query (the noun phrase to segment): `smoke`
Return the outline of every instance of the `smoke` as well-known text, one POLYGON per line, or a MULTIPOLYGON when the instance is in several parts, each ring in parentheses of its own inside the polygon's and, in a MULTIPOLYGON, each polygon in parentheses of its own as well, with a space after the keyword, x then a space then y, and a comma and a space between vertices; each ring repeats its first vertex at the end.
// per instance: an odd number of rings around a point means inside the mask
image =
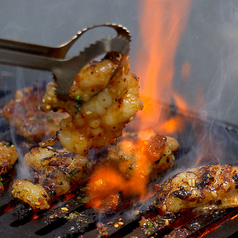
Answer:
MULTIPOLYGON (((14 144, 19 155, 17 166, 17 178, 24 179, 29 179, 30 175, 29 171, 26 167, 23 162, 24 155, 29 151, 31 147, 36 145, 36 144, 26 139, 22 136, 17 135, 17 127, 21 126, 21 133, 25 132, 28 133, 29 128, 26 121, 31 119, 29 117, 25 122, 26 124, 24 125, 24 121, 22 118, 18 120, 18 117, 23 117, 29 114, 24 115, 24 112, 21 116, 19 113, 19 105, 16 103, 13 109, 13 118, 11 121, 10 131, 11 137, 11 142, 14 144), (23 124, 19 126, 19 122, 23 122, 23 124)), ((26 88, 30 86, 36 85, 38 90, 32 92, 38 99, 39 106, 41 104, 42 92, 42 87, 46 82, 50 80, 51 76, 48 72, 35 72, 31 70, 22 69, 17 67, 16 70, 15 82, 15 86, 16 90, 26 88), (35 73, 36 73, 36 77, 34 78, 29 77, 29 72, 31 77, 35 73)), ((35 112, 36 114, 34 116, 38 117, 35 106, 28 101, 31 99, 26 97, 31 97, 32 100, 36 101, 32 95, 28 95, 23 93, 20 99, 18 95, 18 100, 23 100, 23 102, 20 102, 21 107, 25 108, 31 112, 35 112)), ((39 120, 34 120, 34 130, 38 131, 39 124, 36 122, 40 122, 40 118, 39 120)), ((47 127, 45 125, 45 132, 47 127)), ((42 124, 40 128, 42 130, 42 124)), ((16 99, 15 103, 17 102, 16 99)), ((14 93, 12 96, 13 97, 14 93)), ((39 132, 40 134, 40 129, 39 132)))
POLYGON ((237 15, 237 9, 235 1, 227 1, 203 2, 193 2, 193 6, 188 21, 188 25, 177 50, 175 62, 176 68, 176 72, 173 86, 179 93, 185 97, 190 109, 199 113, 205 113, 210 117, 219 120, 237 124, 236 102, 237 96, 235 88, 238 86, 237 76, 238 76, 237 66, 238 54, 237 44, 238 40, 237 27, 238 22, 237 15), (191 66, 189 81, 188 79, 185 84, 180 74, 184 62, 189 62, 191 66), (196 94, 204 98, 205 105, 197 104, 196 94), (201 95, 198 91, 199 87, 203 88, 204 95, 201 95))
MULTIPOLYGON (((211 2, 203 1, 197 2, 193 0, 186 28, 177 47, 174 62, 174 69, 173 82, 171 85, 172 90, 165 90, 160 96, 167 95, 161 99, 170 105, 171 101, 177 107, 185 114, 184 120, 190 128, 185 131, 181 134, 177 133, 172 134, 181 142, 180 138, 187 143, 182 142, 180 147, 181 151, 189 145, 190 149, 188 153, 181 155, 175 163, 175 171, 184 171, 188 168, 197 167, 202 165, 220 163, 228 163, 237 164, 237 151, 238 138, 235 132, 228 130, 222 121, 237 124, 238 113, 236 109, 237 107, 237 94, 236 89, 238 85, 238 72, 237 68, 238 56, 238 50, 237 46, 238 38, 237 30, 238 19, 237 15, 238 9, 235 1, 216 1, 211 2), (185 117, 191 112, 193 111, 200 120, 185 117), (175 95, 179 95, 186 103, 186 107, 184 111, 184 103, 177 101, 175 95), (183 133, 187 138, 183 138, 183 133)), ((161 84, 163 77, 158 76, 156 80, 161 84)), ((146 81, 152 80, 147 77, 146 81)), ((165 61, 161 61, 162 66, 165 61)))
MULTIPOLYGON (((203 134, 198 141, 198 148, 200 155, 199 161, 196 160, 195 166, 203 162, 202 157, 205 163, 228 163, 237 164, 237 153, 235 148, 237 148, 238 138, 232 131, 227 130, 226 126, 219 121, 223 121, 233 123, 237 125, 238 114, 235 109, 237 106, 237 94, 235 89, 238 85, 237 77, 238 75, 237 67, 238 57, 238 52, 237 48, 238 36, 235 29, 237 29, 237 7, 234 1, 223 2, 225 1, 218 1, 215 5, 215 9, 211 13, 212 18, 217 20, 214 22, 210 21, 206 22, 208 26, 204 26, 204 31, 208 38, 204 45, 205 49, 208 50, 209 58, 209 63, 206 59, 203 54, 197 57, 207 62, 207 66, 203 68, 206 72, 205 82, 199 82, 203 84, 205 95, 205 103, 202 107, 198 109, 199 114, 206 114, 210 119, 208 122, 209 126, 204 127, 203 134), (213 32, 205 32, 213 28, 213 32), (210 160, 206 160, 205 158, 210 158, 210 160)), ((208 13, 202 16, 207 20, 208 13)))
MULTIPOLYGON (((11 137, 13 145, 14 144, 17 151, 19 155, 18 159, 17 168, 17 177, 20 178, 30 178, 30 175, 28 170, 23 163, 24 151, 23 152, 22 142, 17 139, 15 130, 13 125, 10 129, 11 137)), ((16 75, 16 87, 19 88, 24 87, 24 81, 22 73, 22 69, 17 68, 16 75)), ((13 113, 13 118, 16 118, 15 111, 16 113, 15 109, 13 113)), ((15 121, 12 122, 15 123, 15 121)))

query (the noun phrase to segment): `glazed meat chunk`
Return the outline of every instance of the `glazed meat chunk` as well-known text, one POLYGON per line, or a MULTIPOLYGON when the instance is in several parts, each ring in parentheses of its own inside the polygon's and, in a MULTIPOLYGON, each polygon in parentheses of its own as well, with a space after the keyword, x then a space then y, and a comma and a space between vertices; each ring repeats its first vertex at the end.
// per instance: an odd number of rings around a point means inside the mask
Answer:
POLYGON ((148 183, 152 180, 158 178, 164 172, 173 166, 174 158, 173 151, 178 148, 178 142, 173 138, 168 138, 151 130, 139 133, 136 137, 128 135, 120 139, 120 141, 115 145, 110 145, 108 149, 107 159, 102 164, 99 160, 98 164, 92 172, 87 186, 87 190, 89 197, 89 205, 93 207, 96 211, 102 212, 106 212, 109 210, 115 210, 121 198, 128 198, 138 194, 142 200, 146 199, 148 183))
POLYGON ((3 110, 3 114, 6 119, 13 128, 15 128, 17 134, 22 136, 32 141, 38 142, 48 138, 54 135, 59 129, 59 122, 68 115, 66 113, 62 113, 58 112, 56 113, 50 112, 46 113, 40 110, 39 106, 41 103, 44 92, 43 87, 38 85, 34 85, 27 88, 17 90, 15 94, 15 98, 5 105, 3 110))
MULTIPOLYGON (((102 61, 90 63, 89 65, 85 66, 75 79, 69 94, 71 100, 60 100, 55 94, 56 83, 48 83, 47 90, 43 100, 42 110, 47 111, 58 109, 68 112, 70 116, 59 123, 61 129, 57 135, 60 142, 65 148, 74 153, 84 155, 92 148, 99 147, 112 142, 122 134, 122 130, 125 126, 132 118, 137 111, 142 109, 142 103, 139 98, 139 94, 138 77, 129 72, 130 67, 128 58, 121 66, 113 77, 112 76, 119 63, 116 59, 103 59, 102 61)), ((43 143, 40 146, 48 145, 43 143)))
POLYGON ((50 148, 33 148, 29 153, 25 155, 24 160, 25 163, 32 173, 33 175, 33 181, 25 180, 16 180, 13 185, 12 195, 20 199, 29 204, 32 208, 44 210, 49 208, 52 201, 53 201, 58 197, 71 191, 75 189, 79 186, 83 184, 85 178, 90 165, 87 158, 80 155, 73 154, 65 150, 60 151, 50 148))
POLYGON ((225 209, 231 207, 238 207, 238 167, 229 165, 219 165, 213 165, 203 166, 196 169, 192 169, 186 172, 178 174, 165 182, 158 191, 157 199, 154 202, 155 207, 161 211, 175 213, 183 213, 189 210, 193 210, 208 211, 212 209, 225 209))
POLYGON ((10 145, 10 144, 3 141, 4 142, 0 142, 0 175, 7 173, 10 168, 14 165, 17 160, 18 156, 18 154, 14 145, 10 145))

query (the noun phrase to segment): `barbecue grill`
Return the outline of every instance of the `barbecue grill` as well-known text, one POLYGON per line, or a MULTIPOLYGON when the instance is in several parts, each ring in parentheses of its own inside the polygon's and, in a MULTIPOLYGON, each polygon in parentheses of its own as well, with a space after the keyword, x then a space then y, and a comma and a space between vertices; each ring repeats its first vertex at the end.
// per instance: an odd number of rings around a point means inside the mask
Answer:
MULTIPOLYGON (((69 3, 68 7, 58 5, 56 14, 53 1, 48 1, 47 6, 38 6, 31 5, 31 21, 25 21, 14 16, 18 14, 24 15, 19 9, 19 13, 12 9, 12 21, 8 21, 7 4, 0 10, 2 18, 0 24, 0 38, 5 38, 39 44, 50 45, 58 45, 79 30, 87 26, 104 22, 117 22, 127 27, 132 32, 132 40, 130 57, 133 71, 143 79, 150 75, 142 72, 147 65, 137 65, 137 59, 143 59, 144 63, 150 61, 149 47, 156 40, 158 46, 156 54, 162 55, 161 71, 171 64, 175 64, 174 73, 168 72, 175 80, 170 84, 186 97, 189 107, 199 111, 199 107, 193 107, 193 102, 197 89, 200 85, 204 86, 205 96, 207 103, 208 115, 216 119, 209 119, 202 117, 200 113, 180 110, 180 105, 175 97, 164 97, 172 92, 162 87, 162 95, 154 105, 162 109, 162 114, 167 116, 161 120, 167 120, 175 116, 185 124, 184 131, 171 133, 179 142, 180 146, 175 155, 175 165, 161 177, 147 185, 153 188, 155 184, 159 184, 176 173, 195 166, 199 146, 203 146, 211 137, 216 142, 209 145, 213 149, 204 155, 199 165, 211 163, 229 163, 233 165, 238 165, 238 134, 236 105, 237 97, 237 72, 236 68, 237 56, 237 13, 238 5, 235 0, 226 1, 194 1, 184 0, 178 16, 171 24, 171 28, 161 39, 155 39, 154 29, 149 27, 158 25, 158 30, 162 21, 167 21, 172 11, 168 10, 172 0, 165 9, 150 15, 156 19, 155 23, 148 21, 145 42, 141 41, 138 22, 147 19, 152 11, 153 5, 149 5, 147 15, 142 10, 146 1, 133 1, 133 7, 126 0, 119 3, 115 1, 101 5, 95 0, 96 7, 84 2, 86 10, 76 3, 69 3), (168 42, 173 39, 181 22, 185 23, 181 27, 174 51, 168 42), (39 30, 46 33, 42 36, 31 28, 36 27, 41 20, 39 30), (219 146, 223 146, 223 153, 220 154, 219 146), (19 20, 19 30, 14 24, 19 20), (39 16, 34 12, 40 7, 39 16), (50 10, 50 16, 42 13, 50 10), (118 14, 113 11, 116 7, 118 14), (26 25, 24 30, 21 24, 26 25), (16 35, 11 32, 12 28, 16 35), (183 166, 185 160, 187 165, 183 166), (164 37, 165 41, 160 41, 164 37)), ((87 208, 83 200, 83 189, 63 196, 55 203, 49 211, 34 212, 30 206, 11 196, 11 183, 17 175, 16 166, 9 173, 3 177, 5 192, 0 195, 0 237, 116 237, 236 237, 238 233, 238 208, 232 208, 222 211, 213 211, 209 213, 187 213, 186 215, 166 218, 161 216, 151 204, 155 195, 142 202, 135 196, 128 200, 122 201, 116 210, 103 214, 98 214, 91 208, 87 208), (143 218, 156 222, 157 226, 149 233, 142 229, 140 222, 143 218)), ((41 72, 18 69, 0 65, 0 109, 13 97, 16 88, 22 88, 32 83, 32 78, 42 81, 51 76, 41 72), (20 82, 19 78, 24 78, 24 82, 20 82)), ((17 142, 23 154, 33 145, 24 144, 25 139, 14 134, 8 123, 4 118, 0 118, 0 140, 17 142)), ((156 75, 152 75, 160 84, 163 77, 167 80, 159 71, 156 75)), ((17 8, 23 10, 28 7, 23 4, 17 8)), ((146 88, 144 81, 141 88, 146 88)))
MULTIPOLYGON (((123 201, 116 211, 112 211, 105 214, 98 214, 91 208, 86 208, 81 199, 79 192, 68 194, 61 201, 48 211, 43 211, 36 213, 30 207, 19 200, 12 197, 9 190, 0 196, 0 233, 1 237, 7 236, 12 237, 95 237, 107 237, 106 234, 110 237, 207 237, 228 237, 238 231, 236 224, 238 217, 238 208, 231 208, 224 211, 214 211, 210 213, 196 214, 189 213, 183 216, 169 218, 169 225, 165 224, 165 218, 160 216, 151 204, 155 196, 153 196, 144 202, 140 202, 136 196, 127 201, 123 201), (140 226, 140 221, 142 217, 157 221, 158 226, 151 233, 147 234, 140 226), (73 214, 76 212, 77 216, 71 219, 69 214, 73 214)), ((218 140, 226 138, 225 151, 225 156, 230 158, 230 162, 234 165, 238 165, 235 159, 238 149, 235 140, 238 136, 238 128, 226 123, 219 121, 210 120, 206 121, 199 119, 198 115, 192 114, 188 116, 185 115, 175 107, 168 106, 163 108, 172 115, 177 114, 182 120, 186 121, 186 129, 181 133, 176 135, 181 145, 175 155, 175 165, 172 171, 166 173, 170 175, 180 167, 181 161, 195 156, 196 152, 193 150, 197 134, 202 130, 211 131, 208 134, 218 140)), ((8 188, 11 181, 15 175, 14 169, 3 181, 5 188, 8 188)), ((6 122, 3 118, 1 124, 5 130, 2 135, 6 137, 10 132, 6 122)), ((210 154, 209 160, 216 159, 216 154, 210 154)), ((161 182, 161 179, 152 183, 161 182)))

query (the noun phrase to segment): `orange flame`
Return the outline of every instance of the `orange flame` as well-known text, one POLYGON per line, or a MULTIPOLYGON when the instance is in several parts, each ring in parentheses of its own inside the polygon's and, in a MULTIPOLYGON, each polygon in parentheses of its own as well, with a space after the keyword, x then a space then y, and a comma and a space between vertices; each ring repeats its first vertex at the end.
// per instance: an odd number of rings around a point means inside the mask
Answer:
POLYGON ((157 130, 167 135, 171 135, 175 133, 175 132, 179 132, 179 133, 183 131, 185 126, 183 121, 182 118, 177 115, 171 118, 160 124, 156 127, 155 126, 155 130, 157 130))
POLYGON ((38 218, 40 215, 35 212, 34 213, 31 218, 31 222, 32 221, 38 218))
POLYGON ((105 166, 105 164, 96 168, 96 170, 93 174, 88 184, 88 189, 89 201, 88 206, 91 206, 97 209, 101 212, 104 212, 108 210, 115 210, 115 209, 118 204, 118 199, 117 193, 122 190, 126 182, 122 175, 111 166, 106 164, 105 166))
MULTIPOLYGON (((141 7, 142 12, 140 20, 140 26, 142 42, 140 42, 140 48, 143 47, 147 49, 147 55, 141 51, 136 66, 136 72, 142 78, 141 86, 142 84, 141 91, 142 99, 144 103, 144 107, 143 111, 138 113, 141 119, 141 125, 142 129, 149 127, 153 127, 158 126, 158 123, 165 120, 169 115, 161 115, 162 106, 161 105, 162 102, 170 102, 171 99, 174 99, 178 107, 188 108, 184 100, 176 95, 172 87, 172 80, 174 76, 174 60, 178 44, 186 24, 189 13, 190 4, 190 0, 172 1, 149 1, 143 0, 141 7)), ((176 127, 177 118, 175 116, 170 123, 159 124, 159 129, 166 133, 172 133, 182 126, 180 121, 176 127)), ((187 79, 190 73, 190 66, 187 62, 182 68, 181 75, 187 79)))
POLYGON ((15 207, 15 205, 11 203, 10 202, 4 210, 4 214, 5 213, 12 211, 15 207))
POLYGON ((76 194, 71 193, 66 193, 64 196, 63 201, 66 201, 71 199, 76 196, 74 195, 76 194))
POLYGON ((124 139, 121 143, 121 147, 125 156, 124 159, 119 158, 118 164, 112 165, 108 163, 103 164, 97 167, 91 177, 88 184, 89 206, 92 206, 101 212, 109 211, 107 209, 115 209, 119 201, 118 193, 120 192, 125 197, 130 197, 134 195, 140 195, 141 200, 147 199, 149 195, 147 189, 148 180, 151 172, 152 164, 161 157, 161 153, 165 147, 165 137, 154 133, 151 129, 140 133, 137 135, 141 138, 136 142, 132 143, 132 141, 124 139), (126 171, 135 157, 136 160, 127 178, 126 176, 126 171))
MULTIPOLYGON (((141 98, 144 104, 144 109, 138 113, 139 119, 141 123, 140 128, 141 131, 148 128, 153 128, 166 134, 171 134, 183 130, 184 126, 183 121, 176 116, 168 118, 168 115, 163 115, 162 110, 161 103, 168 102, 174 100, 177 106, 186 111, 187 111, 187 105, 182 97, 178 95, 172 87, 172 82, 174 75, 174 61, 177 47, 181 36, 186 25, 190 6, 190 0, 172 1, 168 0, 154 1, 143 0, 140 7, 141 11, 139 24, 142 40, 138 49, 145 48, 147 53, 140 51, 136 65, 136 74, 141 76, 141 98)), ((142 200, 146 199, 148 195, 146 190, 152 165, 161 155, 156 151, 151 152, 150 148, 155 147, 148 144, 148 140, 151 136, 151 130, 140 134, 141 138, 134 144, 129 141, 124 141, 122 145, 124 152, 128 154, 135 153, 136 160, 134 164, 134 172, 126 179, 124 175, 130 161, 121 162, 117 169, 115 167, 108 165, 101 166, 94 171, 88 185, 89 205, 97 208, 101 211, 105 209, 109 202, 114 208, 118 202, 117 194, 120 192, 124 197, 132 196, 139 194, 142 200)), ((190 66, 187 62, 182 68, 181 75, 184 80, 188 80, 190 73, 190 66)))

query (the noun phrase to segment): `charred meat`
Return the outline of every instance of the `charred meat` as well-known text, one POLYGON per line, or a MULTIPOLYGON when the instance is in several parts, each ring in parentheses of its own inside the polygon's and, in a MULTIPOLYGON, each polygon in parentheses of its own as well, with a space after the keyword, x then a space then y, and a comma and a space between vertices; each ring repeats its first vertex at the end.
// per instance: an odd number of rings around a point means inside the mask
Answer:
POLYGON ((40 110, 39 106, 41 103, 44 93, 43 87, 39 87, 36 85, 25 88, 17 90, 15 94, 15 98, 5 105, 3 110, 3 114, 6 119, 13 128, 15 128, 17 134, 22 136, 30 140, 39 142, 54 135, 59 129, 59 122, 68 115, 65 113, 54 113, 50 112, 46 113, 40 110))
POLYGON ((41 185, 37 184, 33 184, 31 181, 27 180, 21 180, 19 179, 14 182, 13 187, 12 195, 17 198, 18 198, 27 203, 34 209, 39 209, 43 210, 51 208, 50 207, 50 200, 49 196, 46 191, 41 185))
POLYGON ((107 161, 97 167, 91 174, 87 187, 89 198, 89 205, 93 207, 97 211, 102 212, 106 212, 109 210, 115 210, 121 197, 126 198, 136 195, 140 195, 141 199, 145 199, 147 192, 147 186, 152 177, 158 177, 162 173, 173 166, 174 157, 172 152, 178 148, 178 143, 175 139, 166 137, 150 130, 140 134, 137 139, 133 141, 132 137, 126 137, 116 144, 108 147, 108 157, 107 161))
POLYGON ((129 178, 135 174, 138 166, 137 164, 139 159, 138 157, 138 153, 140 149, 138 147, 139 143, 141 145, 138 140, 143 141, 143 151, 146 155, 149 165, 151 162, 150 172, 150 176, 155 177, 173 166, 174 158, 173 151, 177 150, 179 146, 177 140, 171 137, 167 137, 161 134, 156 133, 152 130, 147 130, 136 134, 136 136, 128 134, 121 139, 116 145, 112 145, 108 147, 108 160, 117 163, 118 167, 122 174, 127 178, 129 178))
POLYGON ((14 145, 11 145, 7 142, 0 142, 0 175, 7 173, 10 168, 14 165, 18 157, 18 153, 17 152, 14 145))
MULTIPOLYGON (((115 59, 103 59, 102 61, 91 63, 83 68, 75 79, 70 91, 69 96, 73 99, 66 101, 60 100, 55 94, 55 83, 49 83, 43 100, 43 104, 41 108, 45 111, 60 109, 67 112, 70 116, 60 122, 60 130, 57 136, 61 144, 71 152, 83 155, 87 153, 89 149, 99 147, 112 142, 122 134, 122 130, 125 126, 132 118, 137 111, 142 109, 142 103, 139 98, 139 94, 138 77, 129 72, 130 67, 128 58, 120 67, 116 74, 112 77, 114 71, 117 67, 119 62, 115 59)), ((48 145, 43 143, 40 146, 48 145)))
POLYGON ((180 173, 165 182, 159 189, 157 198, 154 202, 155 207, 160 211, 168 213, 184 213, 188 210, 201 211, 207 211, 217 209, 225 209, 231 207, 238 207, 238 167, 229 165, 219 165, 213 165, 203 166, 196 169, 193 169, 184 173, 180 173))
POLYGON ((45 148, 34 148, 23 158, 26 164, 33 174, 34 181, 33 182, 26 180, 18 180, 14 182, 12 194, 13 196, 21 199, 35 209, 48 209, 52 200, 54 200, 61 195, 65 194, 73 190, 77 187, 83 184, 87 171, 89 167, 89 163, 87 158, 80 155, 73 154, 67 151, 58 151, 53 149, 45 148))
MULTIPOLYGON (((15 163, 16 162, 19 155, 18 154, 16 150, 14 145, 10 145, 10 143, 8 142, 3 141, 1 142, 0 143, 0 175, 6 174, 12 167, 15 163)), ((4 187, 2 181, 1 183, 2 178, 0 176, 0 194, 4 191, 4 187)))

